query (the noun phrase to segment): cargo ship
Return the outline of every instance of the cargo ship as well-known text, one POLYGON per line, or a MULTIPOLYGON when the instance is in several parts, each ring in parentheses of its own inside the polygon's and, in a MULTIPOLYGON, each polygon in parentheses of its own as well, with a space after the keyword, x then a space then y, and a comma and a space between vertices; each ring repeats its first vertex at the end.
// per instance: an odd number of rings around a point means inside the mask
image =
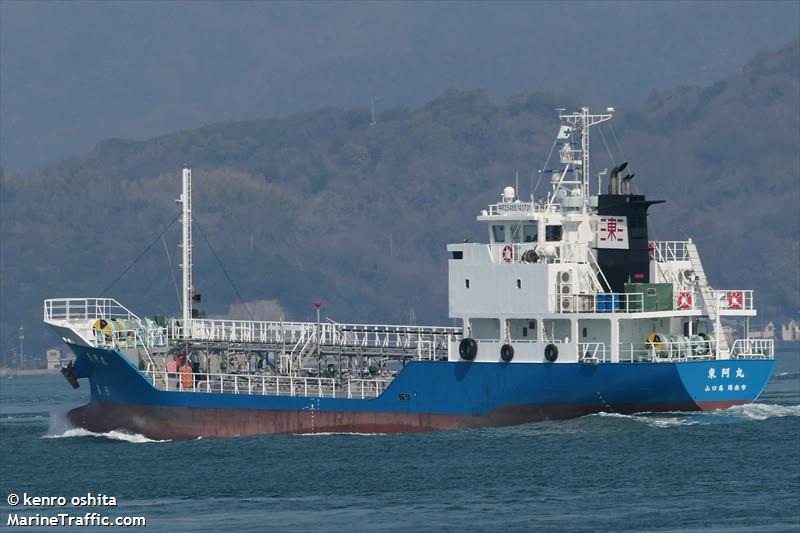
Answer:
POLYGON ((477 212, 477 221, 487 226, 488 242, 448 244, 449 313, 457 327, 342 323, 323 318, 318 304, 316 321, 302 322, 214 319, 198 313, 192 275, 191 168, 183 168, 181 204, 182 316, 145 318, 109 297, 45 299, 44 320, 77 356, 62 372, 72 387, 89 386, 90 402, 67 413, 72 424, 94 432, 122 430, 157 439, 239 436, 274 433, 395 433, 509 425, 605 412, 626 413, 722 409, 756 400, 770 378, 774 361, 773 340, 749 337, 749 319, 756 315, 753 290, 711 288, 694 241, 655 241, 648 238, 648 210, 659 202, 631 192, 632 174, 626 174, 627 162, 615 166, 604 183, 605 172, 591 179, 589 152, 590 129, 612 119, 613 107, 594 115, 585 107, 571 113, 558 110, 560 124, 551 152, 558 161, 542 171, 548 190, 542 198, 520 199, 514 187, 505 187, 496 202, 477 212))

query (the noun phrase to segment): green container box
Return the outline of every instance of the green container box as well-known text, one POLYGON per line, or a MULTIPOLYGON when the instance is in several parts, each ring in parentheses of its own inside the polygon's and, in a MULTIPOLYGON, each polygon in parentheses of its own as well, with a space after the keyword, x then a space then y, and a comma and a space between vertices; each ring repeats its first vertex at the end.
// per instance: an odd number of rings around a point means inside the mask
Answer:
POLYGON ((623 286, 625 294, 640 293, 643 295, 642 301, 637 300, 629 300, 628 310, 633 312, 642 311, 669 311, 673 310, 673 286, 669 283, 627 283, 623 286))

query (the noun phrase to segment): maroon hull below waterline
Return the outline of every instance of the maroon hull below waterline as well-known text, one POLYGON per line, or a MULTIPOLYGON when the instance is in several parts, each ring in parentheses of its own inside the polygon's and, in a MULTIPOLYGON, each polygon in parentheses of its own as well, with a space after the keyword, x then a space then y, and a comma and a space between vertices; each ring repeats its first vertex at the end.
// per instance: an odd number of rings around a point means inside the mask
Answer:
POLYGON ((88 404, 68 411, 67 417, 74 426, 98 433, 119 430, 141 434, 152 439, 167 439, 216 438, 278 433, 290 434, 331 433, 406 433, 479 427, 516 425, 536 421, 574 418, 603 411, 624 414, 676 411, 706 411, 722 409, 749 402, 745 401, 721 401, 683 404, 628 404, 605 407, 598 405, 554 404, 506 406, 487 415, 461 415, 418 413, 397 413, 294 410, 274 410, 145 406, 93 401, 88 404))

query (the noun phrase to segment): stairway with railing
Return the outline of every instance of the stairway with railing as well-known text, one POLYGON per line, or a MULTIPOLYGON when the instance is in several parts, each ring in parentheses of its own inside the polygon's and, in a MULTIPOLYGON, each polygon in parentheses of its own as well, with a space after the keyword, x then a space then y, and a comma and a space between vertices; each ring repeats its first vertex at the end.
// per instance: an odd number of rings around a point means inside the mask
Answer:
POLYGON ((719 324, 719 315, 718 300, 709 284, 698 252, 696 246, 693 241, 689 240, 685 244, 688 257, 693 269, 701 296, 703 302, 703 306, 710 320, 715 326, 715 336, 717 339, 717 348, 720 353, 725 354, 729 354, 729 348, 726 336, 723 333, 719 324))
POLYGON ((610 292, 611 290, 610 285, 590 248, 587 247, 587 262, 591 273, 592 285, 595 293, 610 292))

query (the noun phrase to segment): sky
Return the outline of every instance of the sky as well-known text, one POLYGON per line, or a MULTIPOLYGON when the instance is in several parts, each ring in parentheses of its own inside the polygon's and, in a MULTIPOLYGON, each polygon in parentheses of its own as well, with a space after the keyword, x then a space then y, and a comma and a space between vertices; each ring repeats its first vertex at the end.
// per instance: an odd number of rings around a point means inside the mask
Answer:
POLYGON ((758 51, 779 48, 800 33, 800 2, 413 2, 305 2, 39 2, 0 0, 0 164, 6 173, 33 172, 69 156, 81 154, 106 138, 145 139, 218 121, 284 116, 326 106, 368 108, 373 97, 378 110, 419 105, 452 88, 486 88, 495 99, 539 90, 571 94, 592 105, 634 106, 656 91, 683 85, 707 85, 737 70, 758 51))

